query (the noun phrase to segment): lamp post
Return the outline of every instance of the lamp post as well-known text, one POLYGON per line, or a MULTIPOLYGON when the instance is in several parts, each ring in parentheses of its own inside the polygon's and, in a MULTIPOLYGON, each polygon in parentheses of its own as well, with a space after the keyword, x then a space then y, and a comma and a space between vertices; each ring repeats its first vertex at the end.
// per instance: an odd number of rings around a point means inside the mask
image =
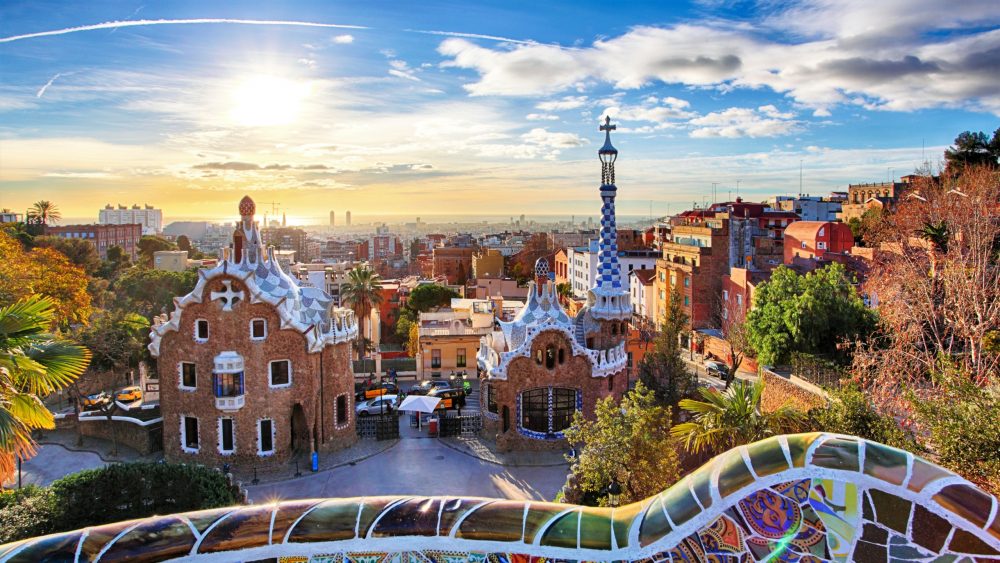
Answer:
POLYGON ((607 489, 608 498, 608 502, 611 507, 617 507, 619 504, 621 492, 621 487, 616 478, 613 478, 607 489))

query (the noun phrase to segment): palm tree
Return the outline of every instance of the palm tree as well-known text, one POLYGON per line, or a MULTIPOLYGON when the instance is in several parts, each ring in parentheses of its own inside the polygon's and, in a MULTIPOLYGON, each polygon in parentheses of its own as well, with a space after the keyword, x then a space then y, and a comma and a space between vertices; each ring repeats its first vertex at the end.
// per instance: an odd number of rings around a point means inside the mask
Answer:
POLYGON ((32 205, 28 212, 28 219, 39 223, 45 225, 52 223, 58 223, 61 218, 61 214, 55 204, 47 200, 40 200, 32 205))
POLYGON ((937 277, 937 269, 938 253, 945 254, 948 252, 948 248, 950 237, 950 231, 946 222, 942 220, 935 223, 935 222, 926 221, 921 228, 916 231, 917 236, 929 243, 929 247, 928 251, 930 262, 930 277, 936 279, 937 277))
POLYGON ((563 282, 556 285, 556 289, 560 302, 565 305, 573 293, 571 284, 567 282, 563 282))
MULTIPOLYGON (((370 315, 372 307, 377 308, 382 303, 381 280, 379 274, 366 265, 360 265, 349 271, 347 275, 347 282, 341 288, 341 297, 344 304, 352 308, 362 323, 368 318, 368 325, 367 340, 372 341, 370 315)), ((362 342, 367 338, 359 338, 359 357, 363 356, 367 347, 362 342)), ((364 324, 361 325, 364 333, 364 324)))
POLYGON ((684 441, 686 448, 693 453, 705 451, 717 453, 745 444, 757 441, 773 435, 796 430, 803 418, 802 412, 786 405, 772 412, 765 413, 760 410, 760 403, 765 384, 761 378, 754 382, 737 380, 724 392, 703 388, 699 390, 704 400, 700 401, 689 399, 680 400, 679 406, 693 415, 693 420, 675 426, 670 430, 673 436, 684 441))
POLYGON ((86 348, 59 340, 47 332, 55 318, 55 305, 49 298, 33 296, 0 308, 0 478, 5 478, 14 472, 17 460, 33 456, 35 443, 31 436, 33 429, 54 429, 54 417, 41 401, 43 397, 70 384, 86 369, 91 355, 86 348))

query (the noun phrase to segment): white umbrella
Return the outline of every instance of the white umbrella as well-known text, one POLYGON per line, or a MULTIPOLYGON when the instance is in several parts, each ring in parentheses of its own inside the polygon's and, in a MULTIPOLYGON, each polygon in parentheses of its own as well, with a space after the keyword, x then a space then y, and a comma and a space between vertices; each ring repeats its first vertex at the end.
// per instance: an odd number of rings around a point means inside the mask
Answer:
POLYGON ((433 413, 441 399, 436 397, 431 397, 423 395, 410 395, 405 398, 398 408, 398 410, 412 412, 433 413))

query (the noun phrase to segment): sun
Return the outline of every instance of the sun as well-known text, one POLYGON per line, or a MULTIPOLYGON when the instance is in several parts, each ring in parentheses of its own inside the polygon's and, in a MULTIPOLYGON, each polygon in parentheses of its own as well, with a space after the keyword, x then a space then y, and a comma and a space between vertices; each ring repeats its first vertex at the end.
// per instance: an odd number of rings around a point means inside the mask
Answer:
POLYGON ((232 91, 232 105, 229 116, 235 124, 251 127, 283 126, 294 123, 298 118, 304 102, 311 90, 310 85, 305 82, 297 82, 283 77, 268 75, 258 75, 241 80, 232 91))

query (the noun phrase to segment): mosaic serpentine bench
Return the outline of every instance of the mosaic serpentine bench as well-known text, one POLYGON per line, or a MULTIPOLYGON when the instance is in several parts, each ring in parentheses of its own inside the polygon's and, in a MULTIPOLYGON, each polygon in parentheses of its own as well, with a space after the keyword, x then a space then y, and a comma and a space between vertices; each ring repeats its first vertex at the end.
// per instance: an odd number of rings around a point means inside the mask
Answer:
POLYGON ((904 561, 963 562, 1000 561, 1000 502, 954 474, 903 451, 848 436, 815 433, 775 437, 724 453, 657 496, 617 509, 588 508, 562 504, 473 498, 409 497, 371 497, 351 499, 305 500, 212 510, 111 524, 0 546, 0 562, 83 561, 266 561, 278 563, 537 563, 545 560, 673 562, 684 561, 785 561, 807 563, 826 561, 904 561))

